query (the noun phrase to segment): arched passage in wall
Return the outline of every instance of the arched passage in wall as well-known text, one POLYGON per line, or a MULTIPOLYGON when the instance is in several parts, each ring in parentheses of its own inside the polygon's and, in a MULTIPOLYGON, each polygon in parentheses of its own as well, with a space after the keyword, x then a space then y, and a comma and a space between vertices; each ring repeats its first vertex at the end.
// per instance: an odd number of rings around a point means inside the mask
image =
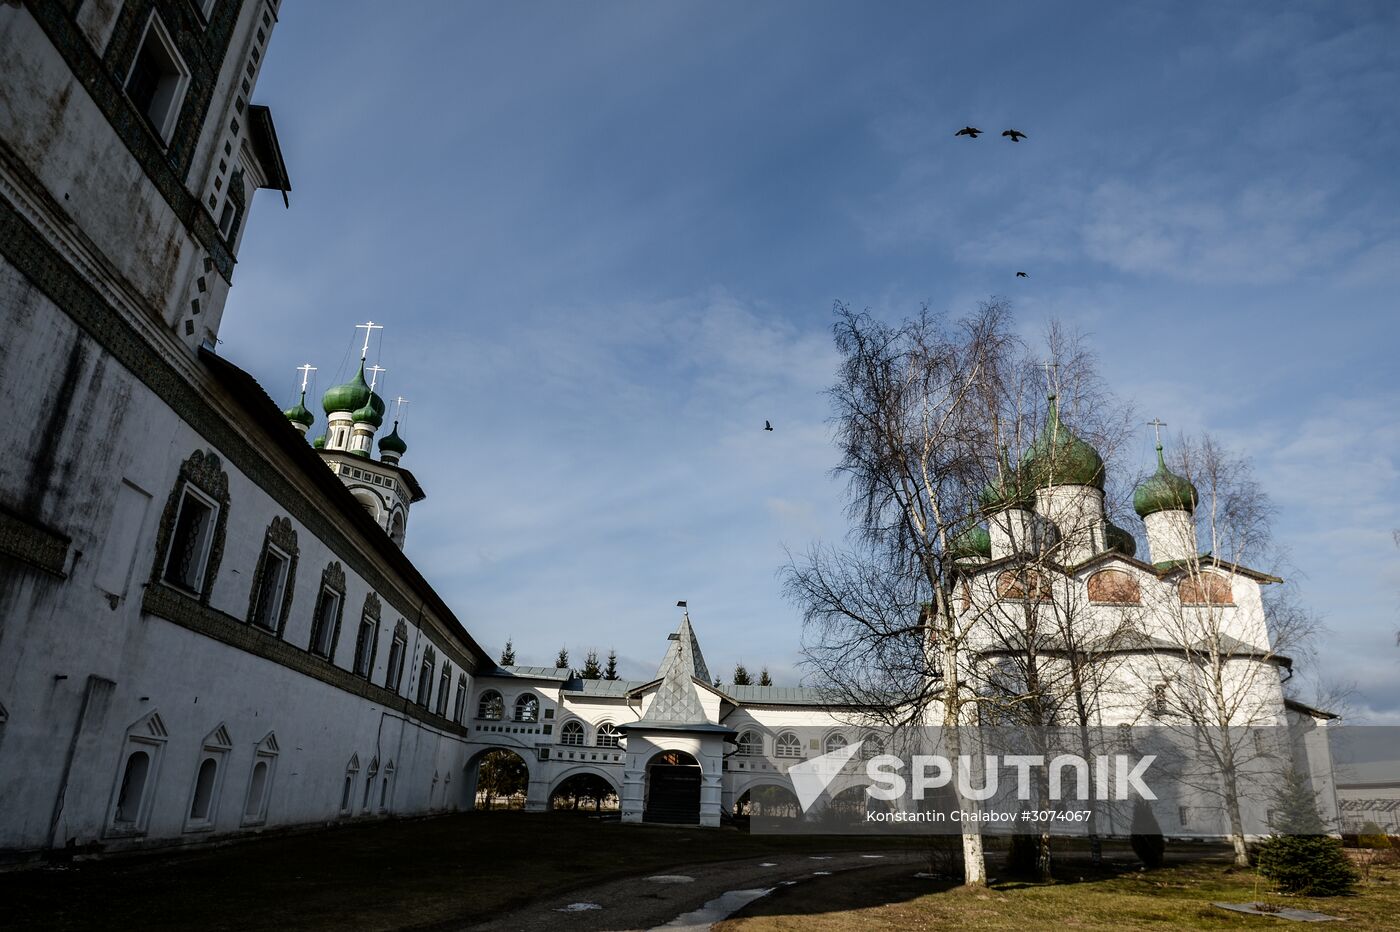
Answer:
POLYGON ((736 798, 734 806, 734 817, 738 820, 746 820, 754 816, 770 818, 797 818, 801 812, 799 801, 790 787, 775 783, 757 783, 751 785, 736 798))
POLYGON ((570 769, 558 779, 550 790, 549 809, 558 810, 600 812, 618 810, 620 798, 619 789, 614 779, 598 769, 587 767, 570 769))
POLYGON ((699 824, 702 771, 696 759, 686 752, 674 750, 660 752, 648 762, 645 803, 643 821, 679 824, 699 824))
POLYGON ((521 754, 509 749, 494 748, 482 751, 471 758, 465 766, 464 773, 467 803, 474 809, 491 809, 524 810, 531 775, 529 763, 521 754))

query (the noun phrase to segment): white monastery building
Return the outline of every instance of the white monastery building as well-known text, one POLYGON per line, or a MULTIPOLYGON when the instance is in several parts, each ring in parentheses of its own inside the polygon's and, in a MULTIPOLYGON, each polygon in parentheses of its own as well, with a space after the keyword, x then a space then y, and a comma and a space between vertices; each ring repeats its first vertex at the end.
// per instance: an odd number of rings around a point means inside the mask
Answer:
MULTIPOLYGON (((529 773, 526 809, 542 810, 563 781, 587 773, 615 791, 623 818, 718 825, 754 787, 787 785, 786 767, 864 737, 858 711, 829 704, 815 688, 715 686, 687 614, 679 620, 652 682, 585 680, 568 670, 497 666, 402 552, 413 507, 427 507, 404 442, 377 389, 378 367, 365 365, 376 325, 367 324, 360 364, 352 379, 323 393, 323 422, 301 399, 285 412, 215 346, 249 211, 256 201, 286 201, 291 185, 269 108, 254 103, 257 78, 278 19, 278 0, 36 0, 0 4, 0 382, 7 435, 0 487, 0 855, 16 859, 59 848, 81 853, 188 844, 274 829, 471 808, 481 756, 501 747, 519 752, 529 773)), ((1240 662, 1269 665, 1257 703, 1270 723, 1322 719, 1284 700, 1258 591, 1273 578, 1230 566, 1183 584, 1182 560, 1194 556, 1192 496, 1164 469, 1139 491, 1152 562, 1134 556, 1131 536, 1105 521, 1098 455, 1075 439, 1053 470, 1038 467, 986 500, 990 525, 961 539, 965 612, 992 600, 1038 598, 1014 568, 1019 541, 1061 546, 1054 586, 1073 587, 1096 624, 1126 610, 1141 612, 1149 640, 1153 619, 1194 600, 1229 612, 1236 637, 1260 648, 1240 662)), ((1124 681, 1120 706, 1102 710, 1105 721, 1139 722, 1153 697, 1124 681)), ((1074 436, 1054 418, 1050 446, 1074 436)))

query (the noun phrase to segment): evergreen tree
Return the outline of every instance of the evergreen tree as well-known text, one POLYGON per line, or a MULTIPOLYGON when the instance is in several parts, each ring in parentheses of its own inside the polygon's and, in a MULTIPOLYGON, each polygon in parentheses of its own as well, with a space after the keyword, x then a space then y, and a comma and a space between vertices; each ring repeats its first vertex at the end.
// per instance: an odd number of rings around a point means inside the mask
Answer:
POLYGON ((1151 807, 1144 799, 1138 798, 1134 805, 1132 820, 1130 842, 1135 853, 1146 868, 1151 869, 1161 867, 1164 862, 1165 848, 1165 840, 1151 807))
POLYGON ((597 651, 591 648, 587 653, 583 669, 579 675, 584 679, 596 680, 602 678, 602 669, 597 651))
POLYGON ((752 685, 752 680, 744 664, 740 663, 735 666, 733 677, 733 685, 738 686, 743 686, 752 685))
POLYGON ((772 686, 773 684, 768 671, 765 667, 761 669, 758 685, 761 686, 772 686))
POLYGON ((1276 804, 1270 824, 1275 833, 1257 848, 1257 865, 1261 874, 1275 882, 1283 892, 1312 896, 1344 895, 1359 878, 1359 874, 1348 859, 1339 841, 1324 834, 1325 828, 1316 806, 1316 793, 1309 787, 1307 775, 1290 768, 1276 798, 1276 804))
POLYGON ((566 669, 570 667, 570 663, 569 654, 566 646, 561 648, 556 659, 555 667, 561 669, 566 669))
POLYGON ((617 656, 615 650, 610 649, 605 669, 604 668, 602 679, 610 681, 616 681, 620 679, 617 668, 617 656))
POLYGON ((720 688, 723 686, 723 682, 721 678, 716 677, 716 678, 713 684, 714 688, 720 688))
POLYGON ((500 665, 504 667, 514 666, 517 662, 512 640, 508 638, 500 657, 500 665))

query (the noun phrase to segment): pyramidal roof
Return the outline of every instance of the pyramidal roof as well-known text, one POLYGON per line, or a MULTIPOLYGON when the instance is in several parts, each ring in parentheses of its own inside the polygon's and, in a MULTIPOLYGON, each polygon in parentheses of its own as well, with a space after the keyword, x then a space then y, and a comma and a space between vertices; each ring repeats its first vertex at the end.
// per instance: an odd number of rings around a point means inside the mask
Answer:
POLYGON ((700 724, 708 722, 693 680, 697 679, 710 683, 710 676, 687 613, 676 632, 671 635, 669 647, 658 671, 660 683, 642 723, 689 724, 700 724))

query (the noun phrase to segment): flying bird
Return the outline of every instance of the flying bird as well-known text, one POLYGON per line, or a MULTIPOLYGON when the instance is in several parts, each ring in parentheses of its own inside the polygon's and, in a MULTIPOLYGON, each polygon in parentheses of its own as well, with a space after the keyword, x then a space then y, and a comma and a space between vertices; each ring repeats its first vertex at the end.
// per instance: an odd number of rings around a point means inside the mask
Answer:
POLYGON ((1027 135, 1015 129, 1009 129, 1004 131, 1001 135, 1009 138, 1014 142, 1018 142, 1022 139, 1027 138, 1027 135))
POLYGON ((1028 278, 1027 273, 1023 271, 1019 271, 1015 273, 1016 277, 1024 278, 1028 278))
POLYGON ((773 431, 774 429, 769 421, 765 419, 765 425, 763 429, 766 431, 773 431))
POLYGON ((984 131, 970 126, 966 126, 955 133, 955 137, 966 136, 975 139, 984 131))

